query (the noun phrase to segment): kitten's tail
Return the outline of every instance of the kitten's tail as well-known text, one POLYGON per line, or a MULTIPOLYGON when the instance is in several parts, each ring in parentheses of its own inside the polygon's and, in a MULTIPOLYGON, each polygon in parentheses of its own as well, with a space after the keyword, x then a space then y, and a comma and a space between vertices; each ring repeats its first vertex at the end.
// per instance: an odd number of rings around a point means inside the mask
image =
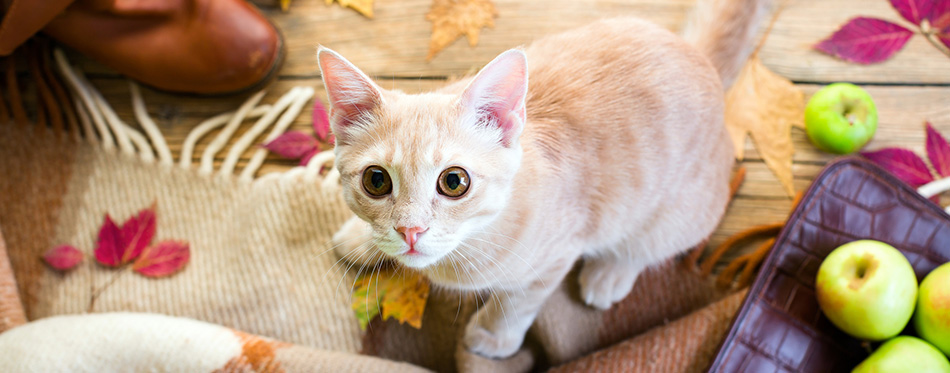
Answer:
POLYGON ((683 38, 707 56, 719 73, 724 89, 728 89, 736 78, 756 44, 755 42, 762 19, 769 13, 774 0, 698 0, 682 32, 683 38))

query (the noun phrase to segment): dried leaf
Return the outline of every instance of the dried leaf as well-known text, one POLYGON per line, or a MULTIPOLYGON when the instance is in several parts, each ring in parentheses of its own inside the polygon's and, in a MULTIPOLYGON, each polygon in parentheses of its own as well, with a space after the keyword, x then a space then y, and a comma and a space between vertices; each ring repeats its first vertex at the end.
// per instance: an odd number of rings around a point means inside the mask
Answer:
POLYGON ((72 269, 82 261, 83 255, 78 249, 70 245, 61 245, 47 251, 43 256, 44 261, 53 268, 62 271, 72 269))
POLYGON ((141 211, 136 215, 127 220, 120 228, 114 222, 108 213, 99 232, 97 244, 94 254, 98 262, 106 266, 117 267, 127 263, 137 258, 154 237, 156 227, 155 204, 141 211))
POLYGON ((832 35, 815 46, 819 50, 847 61, 863 64, 871 64, 885 61, 901 49, 914 34, 914 32, 897 24, 884 20, 867 17, 858 17, 851 20, 832 35))
POLYGON ((412 271, 401 271, 397 274, 395 269, 389 268, 383 268, 373 273, 359 276, 354 289, 352 307, 360 323, 361 328, 365 328, 372 318, 381 313, 384 320, 394 318, 401 323, 406 323, 415 328, 421 328, 422 318, 430 289, 428 281, 419 273, 412 271))
POLYGON ((890 0, 891 5, 900 13, 903 18, 916 25, 919 25, 923 19, 927 19, 929 16, 935 0, 890 0))
POLYGON ((319 149, 319 144, 314 138, 309 135, 299 131, 292 131, 283 134, 272 141, 264 144, 265 148, 283 157, 291 159, 299 159, 312 152, 319 149))
POLYGON ((933 176, 922 159, 913 152, 907 149, 897 148, 887 148, 869 152, 862 152, 861 155, 885 169, 893 174, 898 178, 915 188, 934 180, 933 176))
POLYGON ((743 69, 733 86, 726 94, 726 126, 734 143, 737 159, 743 159, 746 134, 750 135, 760 155, 781 183, 790 197, 795 195, 792 177, 792 157, 794 150, 791 138, 791 126, 803 126, 804 112, 804 94, 790 81, 768 70, 761 62, 757 56, 752 56, 743 69))
POLYGON ((931 164, 939 176, 944 177, 950 177, 950 145, 944 137, 933 128, 928 121, 925 125, 926 129, 926 151, 931 164))
POLYGON ((133 264, 133 269, 143 275, 149 277, 162 277, 171 275, 182 269, 188 263, 190 256, 190 252, 189 243, 182 241, 166 240, 157 243, 144 250, 142 254, 133 264))
POLYGON ((374 0, 326 0, 326 5, 331 5, 335 1, 344 7, 348 7, 355 10, 361 14, 368 18, 373 18, 373 6, 374 0))
POLYGON ((382 305, 382 318, 385 320, 393 317, 401 323, 407 323, 411 326, 417 329, 421 328, 422 318, 430 288, 428 282, 422 275, 415 272, 406 272, 390 279, 390 287, 383 298, 382 305))
POLYGON ((320 100, 316 99, 314 103, 312 118, 312 125, 317 138, 318 139, 329 144, 335 144, 335 138, 331 132, 330 124, 326 108, 320 100))
POLYGON ((470 46, 477 46, 480 30, 485 27, 494 27, 494 18, 498 16, 497 10, 491 0, 434 0, 431 9, 426 15, 426 19, 433 23, 429 51, 425 60, 430 60, 443 49, 463 35, 467 36, 470 46))

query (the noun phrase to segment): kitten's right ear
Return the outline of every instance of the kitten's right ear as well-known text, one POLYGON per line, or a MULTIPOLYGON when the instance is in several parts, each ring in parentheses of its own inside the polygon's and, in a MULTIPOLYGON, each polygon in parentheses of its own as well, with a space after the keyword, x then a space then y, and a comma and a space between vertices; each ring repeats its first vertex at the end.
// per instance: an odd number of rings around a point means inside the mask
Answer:
POLYGON ((352 129, 353 125, 359 122, 364 114, 373 111, 381 102, 381 89, 367 76, 352 64, 337 53, 327 48, 321 46, 318 51, 318 61, 323 81, 328 94, 330 109, 330 121, 332 130, 337 142, 344 145, 349 142, 348 132, 352 129))

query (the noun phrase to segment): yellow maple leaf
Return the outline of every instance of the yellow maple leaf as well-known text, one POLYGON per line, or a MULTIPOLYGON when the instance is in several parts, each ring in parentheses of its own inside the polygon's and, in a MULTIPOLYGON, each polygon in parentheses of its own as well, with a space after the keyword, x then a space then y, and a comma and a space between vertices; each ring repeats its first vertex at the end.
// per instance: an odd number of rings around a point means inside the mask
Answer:
POLYGON ((331 5, 334 1, 338 2, 341 6, 350 8, 355 10, 368 18, 373 18, 373 0, 325 0, 326 5, 331 5))
POLYGON ((467 36, 470 46, 477 46, 480 30, 485 27, 494 27, 494 18, 498 16, 497 10, 491 0, 434 0, 431 9, 426 15, 426 19, 433 23, 431 40, 426 60, 430 60, 439 52, 463 35, 467 36))
POLYGON ((380 314, 383 320, 393 318, 402 323, 407 323, 416 329, 421 328, 422 318, 430 289, 428 281, 418 272, 406 270, 398 271, 390 267, 386 267, 370 273, 358 276, 353 292, 353 300, 351 306, 360 324, 361 328, 365 329, 366 325, 376 316, 380 314))
POLYGON ((794 150, 791 138, 791 126, 804 127, 804 93, 789 80, 776 74, 763 65, 757 55, 753 55, 740 73, 732 88, 727 92, 725 116, 726 125, 734 144, 737 159, 742 160, 744 156, 744 147, 746 135, 750 135, 758 152, 783 186, 789 196, 795 196, 792 174, 792 157, 794 150))

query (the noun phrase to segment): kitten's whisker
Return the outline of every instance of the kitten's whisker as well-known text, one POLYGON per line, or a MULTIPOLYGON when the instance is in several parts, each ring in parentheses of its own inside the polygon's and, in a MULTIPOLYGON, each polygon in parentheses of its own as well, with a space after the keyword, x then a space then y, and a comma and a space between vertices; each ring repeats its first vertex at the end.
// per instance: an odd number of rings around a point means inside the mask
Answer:
MULTIPOLYGON (((459 290, 455 290, 459 295, 459 302, 456 314, 453 320, 453 325, 457 321, 459 316, 462 305, 462 292, 459 290)), ((452 265, 456 279, 456 283, 460 283, 462 281, 459 277, 459 270, 454 261, 449 259, 449 263, 452 265)), ((454 250, 449 252, 448 258, 452 258, 453 256, 458 255, 454 250)))
MULTIPOLYGON (((477 290, 473 292, 476 298, 476 310, 472 317, 477 317, 480 310, 480 307, 485 301, 481 294, 481 291, 477 290)), ((472 267, 470 268, 476 269, 477 267, 472 264, 470 260, 463 254, 459 251, 456 251, 459 256, 463 259, 469 262, 472 267)), ((466 274, 473 285, 477 283, 471 273, 471 271, 465 271, 465 275, 466 274)), ((490 285, 489 290, 490 292, 490 285)))
MULTIPOLYGON (((499 268, 504 271, 508 274, 502 273, 502 275, 507 277, 508 282, 505 283, 508 285, 513 284, 517 286, 523 295, 526 296, 527 295, 520 281, 517 281, 517 277, 511 271, 501 264, 498 260, 493 258, 486 253, 469 244, 463 243, 468 248, 475 252, 480 254, 485 257, 485 259, 495 266, 499 268)), ((495 278, 496 284, 498 280, 497 275, 495 278)))
MULTIPOLYGON (((547 287, 543 279, 530 262, 529 262, 513 250, 497 243, 487 240, 481 239, 474 237, 469 237, 468 239, 486 243, 494 246, 498 248, 506 251, 512 254, 517 258, 527 265, 534 275, 540 282, 542 286, 547 287)), ((496 234, 506 238, 511 238, 501 234, 496 234)), ((483 231, 479 233, 491 234, 491 233, 483 231)), ((524 245, 521 246, 525 247, 524 245)))
MULTIPOLYGON (((319 258, 320 256, 324 255, 328 252, 333 250, 341 246, 354 240, 362 238, 366 238, 365 235, 358 235, 360 236, 352 237, 350 238, 330 247, 327 249, 316 255, 315 258, 319 258)), ((332 243, 332 238, 331 240, 323 244, 326 245, 332 243)), ((366 239, 370 239, 372 237, 370 237, 366 239)))
MULTIPOLYGON (((498 305, 499 306, 507 328, 511 328, 508 320, 506 311, 500 296, 496 292, 491 284, 497 284, 501 283, 498 278, 493 272, 489 272, 494 280, 494 282, 490 281, 483 272, 476 270, 480 267, 475 266, 473 262, 469 258, 469 262, 476 271, 482 278, 486 282, 489 284, 488 289, 490 298, 495 300, 498 305)), ((467 247, 477 252, 477 249, 466 244, 467 247)), ((488 258, 487 254, 485 258, 488 258)))
POLYGON ((352 251, 342 256, 330 266, 330 268, 323 274, 322 280, 325 281, 328 274, 332 271, 336 272, 334 269, 336 268, 337 270, 342 269, 342 266, 337 267, 341 262, 347 261, 346 257, 350 256, 359 251, 365 252, 365 250, 362 250, 363 246, 371 242, 368 240, 359 245, 352 251))
MULTIPOLYGON (((381 277, 381 266, 384 259, 384 255, 378 255, 373 267, 373 274, 370 275, 375 277, 375 286, 374 284, 375 297, 378 301, 379 297, 379 291, 378 293, 379 285, 379 277, 381 277)), ((381 318, 382 312, 380 302, 376 302, 377 313, 381 318)), ((366 311, 368 315, 368 299, 369 293, 367 290, 366 299, 366 311)), ((373 277, 371 277, 369 281, 373 281, 373 277)))
MULTIPOLYGON (((340 279, 337 286, 337 291, 340 291, 340 286, 341 286, 346 273, 348 273, 353 266, 357 264, 357 263, 363 256, 368 254, 371 255, 375 255, 376 252, 368 253, 370 252, 363 250, 357 257, 357 259, 351 262, 344 272, 344 274, 340 279)), ((351 286, 350 293, 352 293, 352 289, 355 284, 356 280, 355 279, 358 278, 363 268, 361 265, 357 273, 355 278, 353 286, 351 286)), ((352 253, 351 251, 347 256, 352 253)))

